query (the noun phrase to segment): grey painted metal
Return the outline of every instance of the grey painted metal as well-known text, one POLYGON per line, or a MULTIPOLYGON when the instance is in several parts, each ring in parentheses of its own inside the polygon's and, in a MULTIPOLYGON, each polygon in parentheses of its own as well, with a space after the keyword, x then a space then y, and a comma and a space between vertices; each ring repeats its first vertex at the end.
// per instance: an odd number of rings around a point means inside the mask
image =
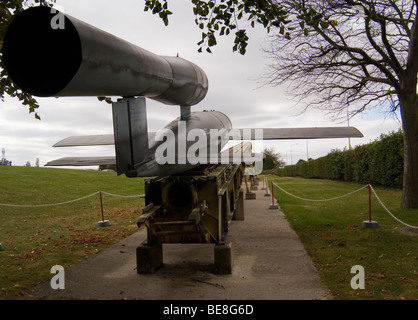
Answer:
MULTIPOLYGON (((363 135, 357 128, 353 127, 302 127, 298 128, 262 128, 263 132, 263 140, 270 140, 293 139, 311 139, 334 138, 363 137, 363 135)), ((256 129, 239 129, 241 133, 241 136, 243 136, 243 132, 251 130, 251 140, 257 140, 256 129)))
POLYGON ((117 171, 119 175, 127 172, 132 169, 132 167, 143 162, 148 155, 149 149, 148 132, 147 125, 146 104, 145 97, 137 97, 139 98, 122 99, 112 104, 115 147, 117 163, 117 171))
POLYGON ((99 157, 66 157, 55 160, 49 162, 44 166, 87 166, 108 165, 112 165, 116 164, 116 160, 115 156, 101 156, 103 157, 97 156, 99 157))
MULTIPOLYGON (((48 162, 45 166, 86 166, 109 165, 116 165, 116 156, 93 156, 91 157, 65 157, 54 160, 48 162)), ((262 155, 261 153, 253 153, 250 151, 239 152, 238 156, 235 155, 228 150, 215 156, 209 156, 205 158, 207 164, 243 163, 248 162, 247 157, 251 157, 254 159, 261 159, 262 155)), ((175 173, 180 173, 199 166, 201 164, 191 164, 187 158, 185 158, 186 163, 173 165, 159 165, 160 174, 151 174, 145 168, 143 172, 131 167, 133 171, 127 173, 135 175, 131 177, 136 177, 140 176, 145 177, 152 176, 169 175, 175 173)), ((152 164, 154 160, 150 160, 145 163, 152 164)), ((178 156, 177 158, 172 160, 178 160, 178 156)))
MULTIPOLYGON (((310 139, 333 138, 363 137, 362 133, 357 128, 351 127, 313 127, 309 128, 263 128, 263 140, 275 140, 298 139, 310 139)), ((105 134, 103 135, 73 136, 62 140, 53 145, 53 147, 65 147, 86 146, 109 145, 114 145, 114 134, 105 134)), ((241 134, 241 138, 243 138, 242 132, 249 130, 251 130, 251 139, 256 140, 257 136, 253 128, 248 128, 244 129, 239 129, 241 134)), ((151 140, 155 136, 156 132, 148 132, 148 139, 151 140)))
POLYGON ((195 164, 189 163, 186 156, 190 146, 196 143, 195 141, 187 141, 187 137, 190 131, 196 129, 207 134, 205 141, 198 140, 206 147, 206 154, 210 156, 211 150, 217 150, 219 153, 228 140, 223 139, 218 139, 214 140, 210 139, 209 130, 226 131, 231 130, 232 126, 230 119, 224 114, 218 111, 200 111, 191 113, 186 119, 181 120, 180 116, 168 124, 161 130, 157 132, 153 138, 149 140, 149 146, 148 155, 143 162, 139 163, 132 162, 128 167, 131 169, 124 173, 129 177, 146 176, 163 176, 180 173, 201 165, 199 163, 195 164), (163 164, 157 157, 158 155, 157 149, 164 143, 168 145, 175 146, 175 151, 174 155, 175 159, 167 158, 167 162, 163 164))
MULTIPOLYGON (((297 139, 359 137, 363 136, 356 128, 350 127, 273 128, 243 129, 233 129, 230 119, 223 113, 216 111, 190 112, 185 108, 181 115, 156 133, 147 134, 146 102, 144 97, 126 98, 113 104, 114 130, 116 155, 118 174, 125 174, 129 177, 147 176, 167 176, 184 172, 197 167, 202 164, 250 163, 263 161, 261 155, 252 154, 250 144, 242 145, 231 148, 225 152, 221 153, 222 149, 230 139, 241 140, 297 139), (206 157, 198 157, 199 163, 189 162, 188 151, 191 146, 197 149, 204 148, 206 157), (165 162, 159 161, 156 150, 164 144, 174 146, 174 152, 167 154, 165 162), (189 133, 196 129, 205 136, 197 141, 189 138, 189 133), (214 137, 210 134, 213 129, 220 135, 214 137), (261 131, 262 135, 258 135, 257 131, 261 131)), ((112 137, 103 135, 101 136, 71 137, 60 142, 57 146, 79 145, 95 145, 107 143, 112 144, 112 137)), ((46 164, 55 166, 80 165, 97 165, 110 160, 107 158, 94 157, 90 158, 65 158, 46 164)), ((245 174, 250 174, 251 168, 245 166, 245 174)))
MULTIPOLYGON (((76 136, 72 136, 61 140, 53 145, 53 147, 67 147, 88 146, 115 145, 114 134, 103 134, 101 135, 96 135, 76 136)), ((150 140, 154 138, 156 132, 148 132, 148 139, 150 140)))
POLYGON ((3 57, 6 69, 13 80, 21 89, 36 96, 124 96, 145 96, 166 104, 181 105, 193 105, 199 103, 206 95, 208 88, 208 80, 204 71, 193 63, 182 58, 159 56, 66 14, 53 11, 46 7, 35 7, 25 10, 14 18, 5 35, 3 47, 3 57), (64 27, 55 29, 51 28, 51 22, 58 14, 64 20, 64 27), (37 48, 28 54, 27 47, 37 48))
POLYGON ((112 134, 105 134, 103 135, 98 135, 76 136, 72 136, 61 140, 53 145, 53 147, 65 147, 88 146, 110 145, 114 145, 114 135, 112 134))

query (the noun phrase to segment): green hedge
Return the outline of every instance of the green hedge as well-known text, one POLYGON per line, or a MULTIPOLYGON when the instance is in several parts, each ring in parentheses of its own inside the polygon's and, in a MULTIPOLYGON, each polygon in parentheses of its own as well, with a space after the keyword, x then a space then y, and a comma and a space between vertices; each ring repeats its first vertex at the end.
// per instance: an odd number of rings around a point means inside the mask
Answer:
POLYGON ((403 170, 403 135, 402 130, 388 134, 382 134, 379 139, 369 144, 358 146, 353 149, 343 151, 336 149, 332 150, 327 156, 308 161, 301 161, 297 164, 278 169, 278 175, 283 176, 298 176, 306 178, 315 178, 348 181, 352 181, 390 187, 402 188, 403 170))

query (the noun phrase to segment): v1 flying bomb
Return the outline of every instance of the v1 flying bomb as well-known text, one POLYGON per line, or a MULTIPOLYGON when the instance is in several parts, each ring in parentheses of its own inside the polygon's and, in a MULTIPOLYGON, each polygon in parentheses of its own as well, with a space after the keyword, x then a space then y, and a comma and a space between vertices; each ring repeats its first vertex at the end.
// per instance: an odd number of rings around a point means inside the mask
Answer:
POLYGON ((146 180, 146 207, 137 225, 147 225, 148 239, 137 251, 139 273, 153 272, 162 265, 162 243, 181 242, 215 243, 215 270, 224 264, 217 262, 217 246, 225 246, 229 221, 243 209, 243 193, 240 189, 245 164, 263 162, 261 157, 251 152, 251 144, 245 143, 220 152, 229 140, 253 141, 259 140, 363 137, 355 127, 276 128, 234 128, 228 116, 221 112, 211 110, 191 112, 191 107, 202 101, 208 92, 208 80, 204 71, 193 63, 179 57, 170 57, 157 55, 57 10, 41 6, 25 10, 16 16, 6 32, 3 45, 3 58, 5 67, 13 81, 24 91, 39 97, 89 96, 116 96, 121 98, 112 104, 114 134, 108 135, 69 137, 57 143, 55 147, 106 145, 114 144, 116 156, 96 157, 68 157, 49 162, 47 166, 79 166, 109 164, 116 164, 118 174, 124 174, 128 177, 153 177, 146 180), (147 132, 146 97, 168 105, 180 106, 180 116, 157 132, 147 132), (36 49, 28 53, 27 47, 36 49), (151 255, 155 258, 147 259, 151 255))

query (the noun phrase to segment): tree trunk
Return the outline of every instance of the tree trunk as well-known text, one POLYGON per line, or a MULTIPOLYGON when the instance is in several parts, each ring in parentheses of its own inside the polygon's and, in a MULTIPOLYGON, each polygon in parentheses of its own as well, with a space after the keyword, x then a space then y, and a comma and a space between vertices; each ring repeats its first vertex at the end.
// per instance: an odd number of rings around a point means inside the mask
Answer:
POLYGON ((409 93, 401 95, 400 100, 402 117, 404 148, 404 163, 403 186, 402 203, 401 207, 404 209, 413 208, 418 208, 418 102, 415 93, 408 90, 409 93))
MULTIPOLYGON (((404 142, 404 165, 403 186, 402 203, 401 207, 404 209, 413 208, 418 208, 418 111, 417 84, 418 62, 416 57, 418 53, 418 14, 415 13, 414 23, 411 29, 407 63, 405 69, 400 78, 400 91, 398 94, 401 110, 404 142)), ((416 10, 418 5, 415 1, 416 10)))

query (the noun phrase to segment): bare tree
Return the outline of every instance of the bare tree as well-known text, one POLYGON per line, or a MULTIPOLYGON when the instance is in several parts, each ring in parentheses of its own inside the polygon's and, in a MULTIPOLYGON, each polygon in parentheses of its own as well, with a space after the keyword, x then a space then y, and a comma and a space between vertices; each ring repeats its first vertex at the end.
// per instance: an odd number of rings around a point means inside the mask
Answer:
POLYGON ((269 48, 265 50, 272 59, 271 72, 266 77, 267 84, 274 85, 290 84, 290 92, 306 102, 306 107, 316 107, 334 114, 346 115, 348 109, 351 117, 369 108, 376 107, 393 112, 399 109, 401 114, 404 137, 404 168, 402 208, 418 208, 418 110, 417 87, 418 57, 418 19, 417 14, 418 0, 340 0, 304 1, 297 5, 291 0, 278 1, 293 18, 285 27, 278 28, 269 48), (291 30, 290 37, 283 37, 284 30, 291 30))

